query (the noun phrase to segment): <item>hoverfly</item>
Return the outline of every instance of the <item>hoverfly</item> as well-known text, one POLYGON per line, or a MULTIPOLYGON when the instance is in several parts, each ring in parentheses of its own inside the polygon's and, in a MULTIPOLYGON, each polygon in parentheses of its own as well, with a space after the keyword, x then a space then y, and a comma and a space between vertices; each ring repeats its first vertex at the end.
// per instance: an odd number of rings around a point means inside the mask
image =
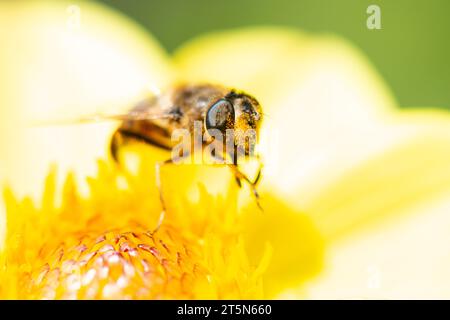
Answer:
MULTIPOLYGON (((119 162, 118 154, 121 147, 131 141, 136 141, 151 145, 170 151, 176 146, 171 136, 176 130, 183 129, 193 133, 195 124, 201 122, 201 135, 209 138, 202 141, 202 147, 212 144, 225 144, 231 141, 231 148, 219 149, 224 151, 212 155, 230 168, 240 188, 242 180, 250 186, 258 207, 262 210, 259 201, 259 197, 256 187, 261 177, 262 165, 258 155, 253 154, 247 140, 242 142, 237 135, 231 136, 234 130, 244 131, 253 130, 257 136, 262 119, 262 109, 257 100, 249 94, 213 84, 185 84, 172 87, 160 94, 148 98, 140 102, 128 112, 123 114, 103 115, 99 114, 78 119, 77 122, 88 122, 104 120, 118 120, 122 122, 112 136, 110 143, 110 152, 114 161, 119 162), (239 163, 240 155, 255 156, 259 163, 259 168, 253 181, 240 170, 239 163), (224 139, 220 142, 212 132, 220 132, 224 139), (239 147, 245 152, 238 152, 239 147)), ((159 193, 162 209, 158 225, 154 231, 158 230, 164 218, 166 208, 163 195, 160 173, 161 167, 174 162, 172 158, 155 164, 156 176, 156 183, 159 193)), ((190 155, 183 153, 182 158, 190 155)))

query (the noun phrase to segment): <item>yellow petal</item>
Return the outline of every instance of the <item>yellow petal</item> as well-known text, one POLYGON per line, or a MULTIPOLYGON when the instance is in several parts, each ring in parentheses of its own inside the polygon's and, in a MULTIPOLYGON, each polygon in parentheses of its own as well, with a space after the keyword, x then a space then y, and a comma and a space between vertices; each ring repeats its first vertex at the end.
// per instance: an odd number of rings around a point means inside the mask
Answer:
POLYGON ((450 194, 448 190, 428 201, 419 203, 411 201, 410 206, 387 219, 385 210, 379 213, 385 218, 374 223, 366 224, 364 228, 354 229, 343 238, 333 242, 328 248, 327 258, 324 263, 325 267, 322 274, 308 286, 308 298, 335 299, 351 298, 362 299, 446 299, 450 297, 450 279, 448 271, 450 267, 449 251, 450 241, 449 233, 450 223, 449 215, 450 209, 450 194))
POLYGON ((387 221, 382 225, 354 236, 350 236, 344 241, 333 246, 326 263, 329 267, 320 279, 311 285, 310 297, 334 298, 332 297, 349 298, 415 299, 446 299, 450 297, 450 279, 448 273, 450 265, 448 248, 450 241, 448 234, 450 223, 448 216, 449 209, 448 192, 443 199, 434 201, 426 205, 418 206, 409 211, 408 218, 398 219, 394 221, 387 221))
POLYGON ((2 47, 0 54, 1 120, 0 148, 2 156, 0 170, 0 178, 7 181, 21 194, 33 194, 44 178, 50 162, 58 162, 59 168, 65 171, 69 168, 73 168, 82 175, 95 173, 95 158, 105 157, 106 142, 115 123, 67 126, 37 127, 30 128, 30 124, 43 121, 74 119, 83 115, 99 112, 114 112, 127 110, 131 105, 149 93, 148 86, 163 86, 170 81, 171 75, 168 58, 155 39, 130 20, 116 12, 101 5, 89 2, 51 1, 1 2, 0 7, 0 23, 2 47))
POLYGON ((409 132, 404 139, 403 143, 393 148, 388 147, 377 155, 354 167, 341 177, 321 190, 315 198, 305 206, 327 238, 332 239, 348 233, 354 229, 358 229, 392 215, 397 215, 425 202, 432 203, 435 198, 450 190, 450 129, 450 115, 445 111, 418 110, 398 112, 397 116, 392 116, 392 123, 386 129, 393 128, 397 131, 409 132))
POLYGON ((242 231, 251 263, 255 265, 266 257, 269 245, 271 256, 264 274, 264 291, 267 297, 283 296, 287 288, 298 288, 307 280, 315 276, 322 270, 324 255, 324 243, 318 229, 307 215, 301 214, 281 200, 269 194, 262 194, 262 201, 264 212, 259 211, 253 206, 243 214, 243 224, 242 231))
POLYGON ((450 297, 448 271, 450 267, 449 252, 450 237, 448 231, 450 220, 448 213, 450 194, 450 115, 446 111, 424 108, 411 111, 398 112, 392 122, 399 128, 409 128, 411 133, 408 140, 397 148, 387 150, 357 167, 326 188, 308 207, 315 221, 327 240, 329 251, 324 272, 318 280, 310 285, 310 298, 371 298, 432 299, 450 297))

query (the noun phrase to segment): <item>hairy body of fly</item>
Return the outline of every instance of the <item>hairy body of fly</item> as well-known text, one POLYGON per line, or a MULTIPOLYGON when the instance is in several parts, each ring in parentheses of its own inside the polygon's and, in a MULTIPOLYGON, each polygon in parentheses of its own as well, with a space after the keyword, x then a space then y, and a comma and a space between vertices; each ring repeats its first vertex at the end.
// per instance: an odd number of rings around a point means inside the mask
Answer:
MULTIPOLYGON (((178 129, 184 129, 194 133, 194 123, 199 120, 202 124, 202 136, 213 130, 217 130, 223 134, 224 140, 219 143, 224 143, 226 138, 226 131, 231 129, 237 132, 245 132, 249 130, 258 131, 262 117, 261 108, 256 99, 246 93, 238 92, 222 86, 206 84, 191 84, 177 86, 159 95, 143 101, 131 110, 129 118, 125 118, 114 134, 111 141, 111 152, 116 161, 119 148, 129 140, 136 140, 169 150, 175 146, 176 142, 171 139, 173 132, 178 129), (141 116, 146 114, 150 117, 141 116)), ((237 145, 240 137, 236 136, 233 144, 237 145)), ((244 146, 247 155, 250 147, 244 146)), ((237 159, 233 159, 233 163, 237 165, 237 159)), ((216 143, 210 139, 207 143, 216 143)), ((227 157, 224 153, 219 157, 227 157)))

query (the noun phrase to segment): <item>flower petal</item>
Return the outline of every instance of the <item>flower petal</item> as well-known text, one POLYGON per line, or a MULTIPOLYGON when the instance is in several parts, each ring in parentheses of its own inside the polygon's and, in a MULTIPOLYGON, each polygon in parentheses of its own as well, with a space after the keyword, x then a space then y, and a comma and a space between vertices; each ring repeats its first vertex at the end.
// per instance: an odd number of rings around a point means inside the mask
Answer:
POLYGON ((148 93, 148 85, 163 86, 170 81, 172 73, 167 55, 152 36, 128 19, 114 11, 98 4, 80 1, 75 4, 69 1, 47 2, 1 2, 0 7, 0 24, 2 44, 0 55, 0 86, 2 90, 0 97, 1 111, 0 148, 2 155, 0 170, 0 179, 7 179, 19 194, 36 194, 37 187, 45 177, 50 162, 57 162, 60 169, 64 171, 73 167, 81 176, 95 173, 95 159, 105 156, 106 143, 115 123, 66 126, 34 127, 29 125, 45 121, 75 119, 81 116, 98 112, 122 112, 148 93))
POLYGON ((404 111, 392 118, 392 123, 385 129, 393 128, 397 131, 409 132, 403 143, 395 148, 387 148, 377 155, 354 167, 341 177, 326 187, 311 201, 305 207, 320 227, 326 237, 331 239, 382 219, 392 215, 407 211, 424 202, 432 203, 435 198, 450 190, 450 129, 450 115, 444 111, 434 111, 429 110, 404 111))
POLYGON ((250 261, 253 265, 257 265, 264 257, 267 251, 267 245, 271 248, 272 253, 263 277, 264 283, 264 293, 267 298, 283 296, 287 289, 297 288, 312 277, 317 275, 323 267, 324 253, 324 242, 319 231, 311 219, 305 214, 301 214, 281 200, 270 194, 263 193, 262 198, 264 213, 256 209, 254 204, 242 215, 243 223, 242 231, 250 261))
MULTIPOLYGON (((310 283, 307 290, 309 298, 334 299, 445 299, 450 297, 450 279, 448 271, 450 267, 449 250, 450 244, 449 229, 450 193, 447 191, 429 201, 420 203, 413 201, 409 207, 398 211, 396 215, 386 219, 386 209, 380 213, 384 220, 377 220, 375 224, 372 217, 361 229, 361 223, 356 231, 354 227, 351 233, 347 233, 345 238, 335 239, 328 252, 324 270, 320 277, 310 283)), ((407 180, 405 185, 411 181, 407 180)))

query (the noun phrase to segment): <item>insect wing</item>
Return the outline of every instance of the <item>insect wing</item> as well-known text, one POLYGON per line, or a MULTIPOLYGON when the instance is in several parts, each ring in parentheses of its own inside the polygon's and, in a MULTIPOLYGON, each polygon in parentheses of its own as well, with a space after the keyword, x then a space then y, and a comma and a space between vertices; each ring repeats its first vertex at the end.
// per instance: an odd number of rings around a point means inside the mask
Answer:
POLYGON ((40 121, 32 124, 32 126, 50 126, 67 125, 80 124, 100 122, 107 121, 141 121, 163 119, 168 119, 173 118, 173 115, 160 110, 133 110, 126 113, 106 114, 100 113, 89 115, 74 119, 67 119, 44 121, 40 121))

